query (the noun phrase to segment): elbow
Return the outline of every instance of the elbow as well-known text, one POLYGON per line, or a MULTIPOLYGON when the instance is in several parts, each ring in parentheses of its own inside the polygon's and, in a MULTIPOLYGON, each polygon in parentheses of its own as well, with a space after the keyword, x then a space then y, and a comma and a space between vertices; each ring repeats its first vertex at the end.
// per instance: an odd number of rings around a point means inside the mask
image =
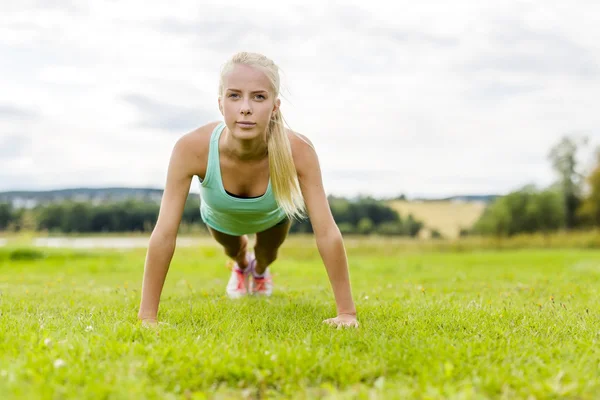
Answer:
POLYGON ((326 229, 321 231, 315 232, 315 238, 318 243, 329 243, 338 241, 342 242, 342 235, 337 225, 333 224, 334 225, 326 229))
POLYGON ((177 236, 176 233, 171 232, 160 229, 155 229, 152 233, 150 238, 149 245, 151 247, 159 247, 163 249, 170 249, 175 250, 177 236))

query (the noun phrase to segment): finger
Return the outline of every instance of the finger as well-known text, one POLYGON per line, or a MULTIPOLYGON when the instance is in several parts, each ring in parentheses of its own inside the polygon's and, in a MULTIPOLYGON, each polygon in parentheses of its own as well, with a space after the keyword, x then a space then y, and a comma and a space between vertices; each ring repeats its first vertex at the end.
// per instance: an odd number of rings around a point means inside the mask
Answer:
POLYGON ((355 321, 349 321, 344 323, 344 327, 357 327, 357 322, 355 321))

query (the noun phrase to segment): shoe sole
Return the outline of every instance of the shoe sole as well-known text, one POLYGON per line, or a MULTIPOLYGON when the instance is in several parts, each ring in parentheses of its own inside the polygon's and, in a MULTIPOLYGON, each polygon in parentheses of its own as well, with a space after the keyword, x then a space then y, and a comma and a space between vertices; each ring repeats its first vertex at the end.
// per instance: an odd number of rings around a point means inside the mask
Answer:
POLYGON ((247 293, 226 293, 229 298, 232 299, 238 299, 244 297, 248 295, 247 293))

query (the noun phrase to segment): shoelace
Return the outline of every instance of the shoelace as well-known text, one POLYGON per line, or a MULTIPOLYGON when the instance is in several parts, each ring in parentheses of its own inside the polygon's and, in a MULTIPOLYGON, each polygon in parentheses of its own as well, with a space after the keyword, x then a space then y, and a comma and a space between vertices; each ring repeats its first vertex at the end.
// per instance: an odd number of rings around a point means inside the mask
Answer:
POLYGON ((266 277, 253 277, 256 284, 256 289, 257 291, 261 291, 266 290, 266 283, 271 280, 270 279, 266 277))
POLYGON ((235 271, 237 275, 238 280, 237 285, 237 290, 245 290, 244 279, 244 272, 236 269, 235 271))
POLYGON ((265 289, 265 278, 254 278, 254 279, 256 283, 256 289, 257 291, 261 291, 265 289))

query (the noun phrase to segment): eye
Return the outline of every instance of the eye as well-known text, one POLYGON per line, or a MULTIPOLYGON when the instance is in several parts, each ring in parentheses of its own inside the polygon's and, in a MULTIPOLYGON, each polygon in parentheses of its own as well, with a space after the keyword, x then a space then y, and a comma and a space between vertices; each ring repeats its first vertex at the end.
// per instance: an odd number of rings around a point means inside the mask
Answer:
POLYGON ((236 93, 231 93, 227 96, 230 98, 235 97, 233 96, 238 96, 238 94, 236 93))
POLYGON ((267 97, 261 94, 257 94, 259 95, 256 95, 256 99, 257 98, 261 100, 267 99, 265 98, 267 97))

